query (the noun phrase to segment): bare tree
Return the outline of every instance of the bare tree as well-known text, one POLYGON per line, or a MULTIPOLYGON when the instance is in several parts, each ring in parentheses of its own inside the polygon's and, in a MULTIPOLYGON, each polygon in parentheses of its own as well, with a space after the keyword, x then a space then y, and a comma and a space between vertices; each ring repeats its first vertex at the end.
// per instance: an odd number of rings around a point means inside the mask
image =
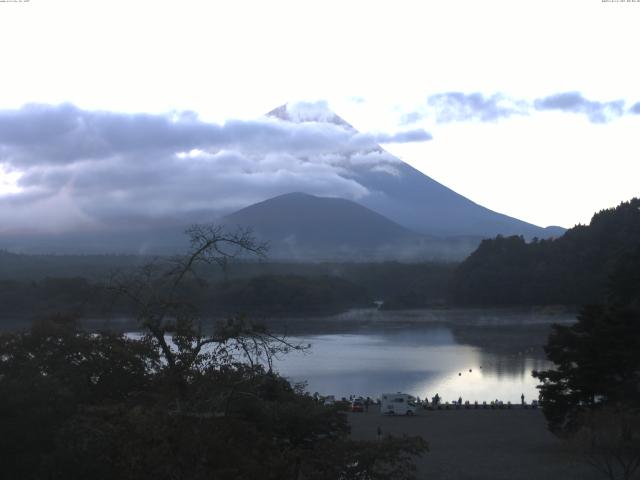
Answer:
POLYGON ((240 361, 249 363, 252 367, 263 364, 271 371, 274 357, 292 350, 301 350, 305 347, 291 343, 283 336, 271 334, 264 326, 249 321, 241 315, 210 323, 209 328, 203 328, 203 320, 197 308, 183 289, 188 279, 194 279, 201 288, 207 284, 198 274, 198 267, 204 265, 215 265, 221 267, 225 274, 230 262, 241 256, 265 257, 266 245, 256 241, 250 230, 240 228, 230 233, 221 226, 211 225, 193 225, 186 232, 190 239, 190 249, 186 255, 167 259, 158 259, 130 273, 113 275, 110 283, 112 290, 127 298, 134 309, 138 324, 147 333, 160 349, 176 388, 176 410, 181 411, 189 381, 189 375, 195 370, 230 364, 240 361))

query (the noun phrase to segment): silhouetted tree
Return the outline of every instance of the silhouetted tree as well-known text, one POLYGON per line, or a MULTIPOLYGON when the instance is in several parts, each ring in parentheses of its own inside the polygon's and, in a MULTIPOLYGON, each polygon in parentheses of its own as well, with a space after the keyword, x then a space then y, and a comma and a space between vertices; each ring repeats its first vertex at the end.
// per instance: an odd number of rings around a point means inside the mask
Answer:
POLYGON ((155 263, 145 265, 131 273, 113 276, 110 288, 128 299, 133 307, 140 327, 146 332, 152 342, 157 345, 167 365, 167 375, 176 389, 175 408, 180 410, 188 389, 191 371, 206 365, 225 365, 236 361, 239 355, 253 364, 263 358, 270 366, 273 355, 302 347, 288 343, 285 338, 274 336, 261 326, 252 324, 241 317, 232 318, 209 325, 207 329, 203 328, 203 318, 192 300, 193 296, 185 287, 189 279, 201 280, 197 283, 202 288, 206 283, 198 277, 197 266, 213 264, 226 265, 227 260, 248 254, 264 256, 267 247, 257 242, 248 230, 242 229, 229 233, 222 226, 206 225, 194 225, 186 231, 190 239, 190 250, 186 255, 168 259, 157 259, 155 263))
POLYGON ((574 431, 581 426, 582 416, 585 412, 606 406, 623 405, 640 409, 640 392, 638 388, 640 379, 640 317, 637 311, 596 306, 582 308, 576 324, 569 326, 555 326, 545 349, 548 358, 555 364, 553 369, 533 373, 542 383, 539 387, 545 415, 552 431, 560 433, 574 431))
POLYGON ((241 318, 232 318, 204 331, 198 311, 183 289, 187 278, 197 276, 197 266, 225 253, 224 246, 261 253, 249 235, 230 236, 218 228, 192 229, 192 250, 187 256, 141 268, 132 274, 114 277, 112 287, 135 303, 141 327, 148 332, 137 340, 107 332, 83 332, 72 319, 57 317, 34 325, 30 332, 0 334, 0 454, 3 477, 11 479, 64 480, 87 479, 166 480, 178 478, 201 479, 324 479, 415 479, 414 457, 426 451, 427 445, 420 437, 391 439, 373 444, 349 440, 347 418, 335 408, 327 407, 271 370, 272 357, 298 347, 241 318))
POLYGON ((554 364, 554 368, 533 374, 543 382, 539 387, 542 400, 542 407, 552 432, 571 439, 583 452, 587 461, 610 479, 631 479, 640 466, 640 301, 639 249, 619 258, 618 266, 610 278, 608 301, 604 306, 584 306, 575 324, 570 326, 554 326, 545 349, 548 357, 554 364))

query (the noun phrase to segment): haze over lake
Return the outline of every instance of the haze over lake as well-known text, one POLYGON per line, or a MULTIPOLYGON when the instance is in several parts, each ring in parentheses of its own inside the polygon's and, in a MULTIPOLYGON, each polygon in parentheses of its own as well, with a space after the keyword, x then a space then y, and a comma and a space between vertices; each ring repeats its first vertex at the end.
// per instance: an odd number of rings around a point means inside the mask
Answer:
POLYGON ((293 334, 290 339, 301 344, 311 344, 309 351, 290 353, 277 361, 275 367, 283 375, 295 382, 307 381, 307 390, 325 395, 332 394, 338 397, 353 395, 377 397, 383 392, 401 391, 429 399, 438 393, 444 401, 457 400, 459 396, 471 402, 496 400, 519 402, 522 393, 528 401, 538 398, 537 382, 531 375, 531 371, 548 367, 542 346, 553 323, 571 323, 575 321, 573 314, 525 310, 420 310, 404 312, 387 312, 375 310, 356 310, 343 314, 304 322, 308 332, 300 332, 301 318, 284 321, 293 334))

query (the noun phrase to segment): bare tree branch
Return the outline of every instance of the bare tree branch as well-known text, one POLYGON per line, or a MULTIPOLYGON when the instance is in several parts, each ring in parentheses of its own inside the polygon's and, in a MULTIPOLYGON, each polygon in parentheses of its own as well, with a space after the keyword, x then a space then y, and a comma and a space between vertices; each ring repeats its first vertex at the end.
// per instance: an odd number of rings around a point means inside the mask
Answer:
POLYGON ((146 330, 158 346, 175 381, 178 392, 176 403, 180 409, 180 399, 188 383, 185 377, 186 372, 206 368, 228 365, 242 357, 253 368, 264 362, 270 372, 273 367, 273 359, 279 355, 295 350, 303 350, 308 347, 291 343, 285 337, 271 334, 264 328, 247 321, 241 317, 234 317, 213 325, 213 331, 207 334, 203 332, 198 311, 181 293, 181 288, 188 277, 199 279, 196 269, 200 265, 215 265, 223 269, 225 279, 231 262, 244 256, 265 257, 267 244, 257 242, 249 229, 238 228, 235 232, 228 232, 220 225, 193 225, 186 232, 190 239, 190 249, 186 255, 169 259, 157 259, 133 272, 112 276, 109 288, 127 299, 135 310, 138 324, 146 330))

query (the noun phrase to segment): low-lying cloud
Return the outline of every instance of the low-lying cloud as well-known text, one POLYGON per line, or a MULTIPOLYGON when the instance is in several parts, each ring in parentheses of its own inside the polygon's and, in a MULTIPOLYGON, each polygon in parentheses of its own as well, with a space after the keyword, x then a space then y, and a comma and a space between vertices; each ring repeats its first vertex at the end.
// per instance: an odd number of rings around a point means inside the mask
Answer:
POLYGON ((109 228, 125 223, 159 222, 191 215, 224 213, 279 194, 295 191, 357 199, 370 193, 348 170, 355 166, 394 175, 398 170, 385 167, 397 160, 379 148, 378 143, 426 141, 432 138, 426 131, 417 129, 393 134, 360 133, 342 124, 327 121, 326 105, 300 107, 294 113, 302 121, 286 121, 270 118, 249 121, 233 120, 220 124, 204 122, 194 112, 181 112, 162 115, 88 111, 69 104, 59 105, 29 105, 20 109, 0 111, 0 171, 19 178, 11 189, 0 190, 0 232, 109 228))

